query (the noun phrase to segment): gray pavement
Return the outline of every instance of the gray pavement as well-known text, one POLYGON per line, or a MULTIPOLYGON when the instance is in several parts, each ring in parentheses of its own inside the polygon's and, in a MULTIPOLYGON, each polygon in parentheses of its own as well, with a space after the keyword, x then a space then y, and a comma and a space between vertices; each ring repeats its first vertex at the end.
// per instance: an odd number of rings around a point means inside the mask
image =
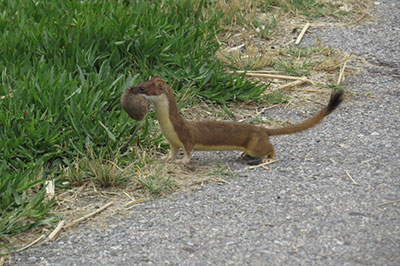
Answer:
MULTIPOLYGON (((242 163, 236 160, 237 152, 211 153, 195 153, 194 160, 213 162, 217 160, 228 161, 237 177, 229 179, 229 184, 206 184, 201 190, 182 193, 145 203, 132 209, 132 216, 128 218, 111 217, 109 229, 96 229, 87 224, 80 225, 71 233, 55 242, 28 249, 12 257, 14 265, 187 265, 400 265, 400 202, 392 202, 400 199, 400 0, 381 0, 377 8, 376 23, 348 28, 313 30, 305 36, 304 43, 309 45, 317 35, 324 43, 365 57, 368 63, 363 74, 348 80, 348 85, 356 96, 347 101, 318 127, 300 134, 272 138, 280 162, 271 165, 269 171, 261 170, 245 171, 242 163), (346 174, 346 170, 359 185, 354 185, 346 174)), ((282 110, 268 110, 268 116, 301 121, 317 110, 310 110, 306 112, 282 110)))

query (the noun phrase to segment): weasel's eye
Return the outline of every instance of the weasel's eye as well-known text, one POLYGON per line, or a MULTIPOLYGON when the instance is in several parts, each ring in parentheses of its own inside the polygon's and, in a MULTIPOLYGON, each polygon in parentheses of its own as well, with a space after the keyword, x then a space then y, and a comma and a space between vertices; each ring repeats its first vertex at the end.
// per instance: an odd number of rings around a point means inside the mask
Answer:
POLYGON ((140 92, 141 91, 145 91, 145 88, 143 87, 139 87, 140 92))

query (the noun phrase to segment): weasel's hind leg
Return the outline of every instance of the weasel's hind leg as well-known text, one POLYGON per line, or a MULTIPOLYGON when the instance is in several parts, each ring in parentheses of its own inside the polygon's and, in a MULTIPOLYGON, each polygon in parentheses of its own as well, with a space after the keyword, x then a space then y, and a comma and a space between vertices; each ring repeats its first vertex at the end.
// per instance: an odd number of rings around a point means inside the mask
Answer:
POLYGON ((275 152, 273 146, 270 142, 268 137, 266 137, 254 136, 248 143, 246 148, 245 151, 246 154, 243 159, 247 159, 245 157, 250 157, 262 159, 265 155, 269 159, 273 159, 275 154, 275 152))
POLYGON ((274 148, 268 138, 261 138, 263 139, 257 138, 253 138, 249 143, 245 151, 240 157, 245 161, 246 161, 248 165, 255 165, 263 163, 267 160, 270 160, 274 158, 275 152, 274 148), (266 158, 262 158, 266 156, 268 157, 266 158))

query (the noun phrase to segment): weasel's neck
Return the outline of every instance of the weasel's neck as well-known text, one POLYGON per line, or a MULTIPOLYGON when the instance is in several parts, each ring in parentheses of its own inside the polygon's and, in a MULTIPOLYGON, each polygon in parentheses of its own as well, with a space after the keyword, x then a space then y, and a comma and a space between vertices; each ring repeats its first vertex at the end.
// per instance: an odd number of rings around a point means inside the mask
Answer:
POLYGON ((167 94, 163 94, 158 100, 154 102, 155 106, 156 115, 159 122, 160 126, 162 132, 169 142, 175 145, 183 148, 181 132, 182 132, 183 128, 187 126, 185 121, 180 115, 173 96, 171 91, 167 94))
POLYGON ((174 98, 173 93, 171 89, 169 89, 168 93, 166 96, 168 101, 169 113, 170 118, 175 127, 176 126, 178 125, 176 123, 180 124, 185 122, 185 121, 181 115, 180 115, 174 98))

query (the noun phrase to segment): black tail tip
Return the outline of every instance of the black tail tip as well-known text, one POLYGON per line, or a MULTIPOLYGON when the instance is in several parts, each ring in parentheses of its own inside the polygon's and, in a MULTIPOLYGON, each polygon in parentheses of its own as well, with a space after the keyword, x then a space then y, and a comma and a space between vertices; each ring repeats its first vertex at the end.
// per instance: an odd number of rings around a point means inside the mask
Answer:
POLYGON ((336 109, 344 99, 344 91, 342 90, 335 90, 337 91, 332 92, 327 109, 328 113, 330 113, 336 109))

